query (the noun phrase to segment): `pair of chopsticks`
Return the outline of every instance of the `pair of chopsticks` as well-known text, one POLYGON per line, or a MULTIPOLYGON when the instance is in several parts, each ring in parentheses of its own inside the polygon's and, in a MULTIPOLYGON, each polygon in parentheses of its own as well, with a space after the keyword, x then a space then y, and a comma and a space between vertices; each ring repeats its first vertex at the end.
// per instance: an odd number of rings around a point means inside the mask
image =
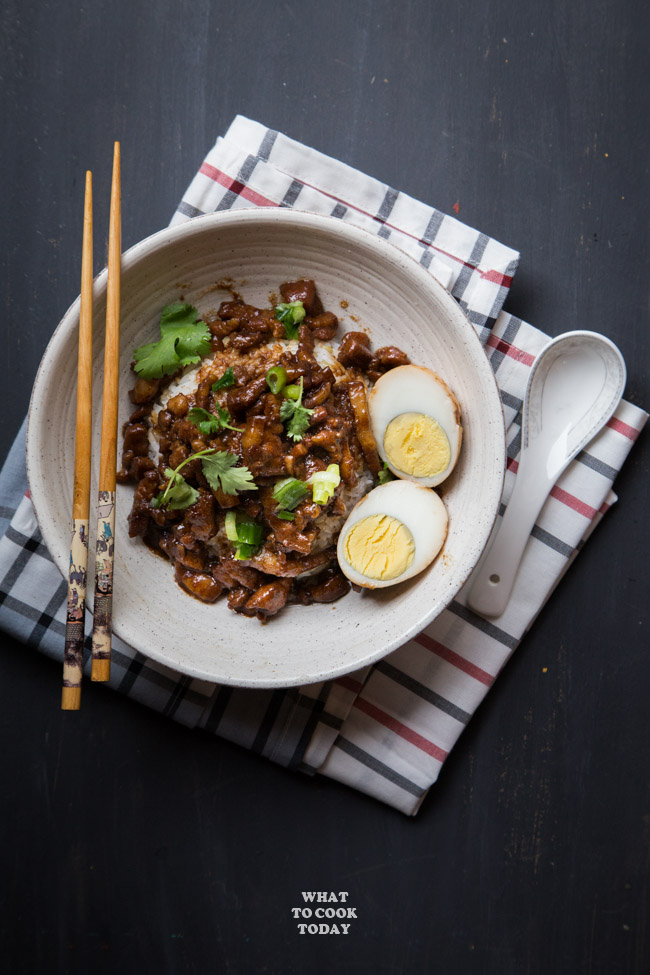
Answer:
MULTIPOLYGON (((71 544, 61 706, 65 710, 79 710, 81 700, 90 502, 92 403, 93 245, 92 173, 87 171, 85 184, 77 386, 75 459, 72 520, 73 527, 71 544)), ((114 143, 109 232, 103 396, 97 522, 91 680, 109 681, 110 671, 117 441, 120 297, 121 233, 120 143, 114 143)))

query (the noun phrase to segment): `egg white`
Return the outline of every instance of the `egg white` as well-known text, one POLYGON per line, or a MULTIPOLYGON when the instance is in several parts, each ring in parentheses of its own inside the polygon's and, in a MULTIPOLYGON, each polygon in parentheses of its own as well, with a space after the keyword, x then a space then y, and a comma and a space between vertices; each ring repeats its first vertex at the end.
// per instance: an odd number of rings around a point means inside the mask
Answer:
POLYGON ((389 370, 374 385, 369 396, 369 410, 372 430, 380 457, 398 478, 409 480, 430 487, 440 484, 452 471, 458 459, 462 438, 459 404, 446 383, 433 371, 417 365, 405 365, 389 370), (428 477, 417 477, 394 466, 386 454, 384 443, 386 429, 393 419, 405 413, 417 413, 426 415, 438 422, 449 442, 451 454, 449 463, 441 472, 428 477))
POLYGON ((354 507, 340 532, 337 548, 337 555, 340 568, 350 581, 357 585, 368 588, 382 588, 402 582, 423 571, 439 553, 445 541, 448 525, 448 515, 443 502, 435 492, 412 481, 396 480, 374 488, 354 507), (374 579, 366 576, 349 563, 345 553, 345 540, 348 533, 359 521, 374 514, 382 514, 393 517, 404 524, 410 531, 415 544, 414 558, 410 566, 398 577, 388 580, 374 579))

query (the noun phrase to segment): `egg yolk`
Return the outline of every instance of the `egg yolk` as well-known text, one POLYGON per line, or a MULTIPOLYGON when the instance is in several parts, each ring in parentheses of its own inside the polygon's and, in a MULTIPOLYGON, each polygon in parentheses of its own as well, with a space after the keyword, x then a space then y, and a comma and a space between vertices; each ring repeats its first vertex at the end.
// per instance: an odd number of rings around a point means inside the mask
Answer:
POLYGON ((396 416, 387 426, 384 437, 384 449, 390 464, 400 471, 415 477, 433 477, 445 470, 449 465, 451 458, 451 449, 446 433, 437 421, 428 415, 411 412, 396 416))
POLYGON ((415 544, 412 534, 404 524, 394 517, 383 514, 373 514, 357 522, 346 535, 344 546, 345 555, 350 565, 358 572, 371 579, 386 580, 398 578, 412 564, 415 553, 415 544))

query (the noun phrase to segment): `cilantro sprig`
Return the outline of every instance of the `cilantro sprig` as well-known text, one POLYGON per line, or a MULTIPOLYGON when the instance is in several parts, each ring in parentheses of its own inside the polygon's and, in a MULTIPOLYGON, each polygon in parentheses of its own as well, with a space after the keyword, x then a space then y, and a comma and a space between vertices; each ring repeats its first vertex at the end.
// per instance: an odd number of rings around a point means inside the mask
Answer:
POLYGON ((211 413, 203 408, 197 407, 191 408, 188 415, 190 420, 199 430, 202 434, 207 435, 215 434, 224 429, 228 429, 237 432, 243 432, 243 428, 236 428, 230 424, 231 418, 229 411, 217 403, 216 408, 217 414, 211 413))
POLYGON ((190 455, 174 469, 166 467, 165 475, 168 480, 164 490, 149 503, 155 509, 167 507, 173 510, 182 510, 194 504, 199 499, 199 492, 187 482, 180 473, 181 469, 192 460, 201 458, 202 471, 213 491, 220 489, 226 494, 236 494, 240 491, 258 490, 251 473, 247 467, 234 467, 239 460, 238 455, 223 451, 217 451, 213 448, 207 448, 190 455))
POLYGON ((241 491, 258 490, 253 480, 253 476, 248 468, 244 466, 240 467, 235 466, 239 459, 237 455, 226 451, 215 451, 202 459, 202 471, 213 491, 221 489, 225 494, 234 495, 241 491))
POLYGON ((151 507, 158 509, 164 507, 168 507, 173 510, 183 510, 198 501, 199 492, 189 484, 180 473, 181 469, 192 460, 213 452, 213 448, 209 448, 190 455, 174 469, 167 467, 164 472, 168 480, 164 490, 150 501, 151 507))
POLYGON ((181 474, 170 468, 165 468, 165 474, 169 479, 165 490, 150 502, 153 508, 161 508, 167 506, 173 510, 182 510, 194 504, 198 499, 199 495, 197 490, 187 483, 181 474))
POLYGON ((274 317, 284 325, 285 333, 287 339, 297 339, 299 327, 306 315, 306 312, 302 301, 298 300, 288 303, 282 303, 276 306, 274 312, 274 317))
POLYGON ((300 441, 310 422, 310 417, 315 410, 302 406, 302 401, 304 381, 304 377, 301 376, 298 386, 298 395, 296 399, 286 398, 282 403, 280 409, 280 417, 285 423, 285 429, 288 436, 295 441, 300 441))
POLYGON ((172 374, 183 366, 197 362, 211 350, 211 337, 209 329, 205 322, 199 320, 197 309, 193 305, 176 302, 164 307, 161 314, 160 327, 161 337, 159 341, 143 345, 134 351, 135 372, 144 379, 153 379, 172 374))

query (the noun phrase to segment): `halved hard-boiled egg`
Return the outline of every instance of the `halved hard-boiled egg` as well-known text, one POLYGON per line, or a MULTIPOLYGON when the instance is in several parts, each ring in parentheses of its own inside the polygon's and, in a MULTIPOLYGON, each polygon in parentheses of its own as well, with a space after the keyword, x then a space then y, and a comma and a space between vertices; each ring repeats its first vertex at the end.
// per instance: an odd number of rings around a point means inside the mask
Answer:
POLYGON ((408 480, 395 480, 375 488, 362 498, 352 510, 339 535, 337 555, 341 569, 351 582, 362 587, 375 588, 386 587, 406 580, 419 573, 431 563, 441 549, 447 535, 448 517, 444 504, 434 491, 408 480))
POLYGON ((369 409, 371 424, 379 455, 397 477, 409 479, 430 487, 440 484, 452 471, 458 458, 462 437, 459 404, 446 383, 432 370, 415 365, 404 365, 392 369, 379 378, 369 394, 369 409))

